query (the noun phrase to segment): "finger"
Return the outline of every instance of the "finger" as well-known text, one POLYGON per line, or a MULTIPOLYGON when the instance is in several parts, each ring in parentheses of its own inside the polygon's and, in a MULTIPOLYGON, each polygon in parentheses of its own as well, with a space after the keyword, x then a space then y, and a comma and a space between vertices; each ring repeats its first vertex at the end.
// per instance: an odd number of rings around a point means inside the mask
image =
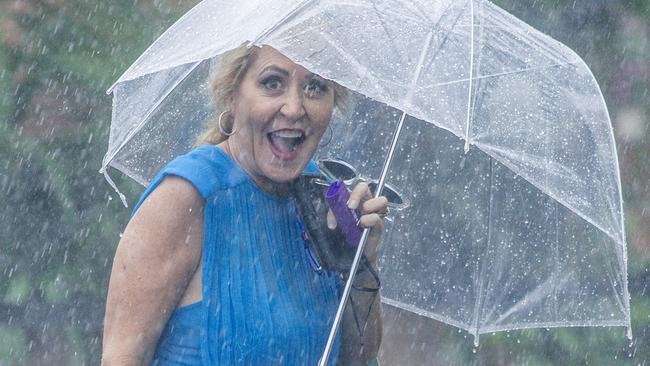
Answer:
POLYGON ((331 209, 328 209, 327 216, 327 225, 330 230, 336 229, 337 225, 336 219, 331 209))
POLYGON ((388 201, 385 196, 380 196, 380 197, 368 200, 362 203, 362 213, 366 214, 373 213, 385 214, 388 209, 388 201))
POLYGON ((350 197, 348 201, 348 207, 352 209, 357 209, 361 201, 367 196, 368 192, 368 186, 366 182, 359 182, 350 193, 350 197))
POLYGON ((373 262, 376 262, 380 241, 381 236, 384 230, 383 220, 380 215, 376 214, 371 214, 362 216, 360 223, 362 226, 369 225, 370 232, 364 254, 373 262))
POLYGON ((378 214, 374 213, 370 214, 362 215, 359 221, 360 225, 365 228, 370 228, 374 229, 383 227, 383 221, 382 217, 378 214))

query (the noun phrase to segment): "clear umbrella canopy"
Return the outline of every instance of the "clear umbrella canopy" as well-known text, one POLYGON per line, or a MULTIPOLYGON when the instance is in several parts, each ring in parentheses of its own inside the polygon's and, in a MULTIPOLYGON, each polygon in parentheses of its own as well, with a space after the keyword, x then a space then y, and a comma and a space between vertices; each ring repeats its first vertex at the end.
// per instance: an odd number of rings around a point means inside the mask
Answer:
POLYGON ((388 172, 387 182, 400 188, 413 203, 388 226, 381 257, 382 294, 384 302, 464 329, 476 336, 493 331, 539 327, 630 325, 626 267, 626 253, 618 162, 608 113, 598 86, 588 67, 574 52, 486 1, 270 1, 204 1, 173 25, 131 67, 112 88, 114 103, 109 147, 101 170, 114 166, 145 186, 162 166, 176 156, 190 150, 197 136, 216 115, 208 85, 223 53, 246 42, 272 46, 306 68, 353 90, 350 110, 333 117, 334 139, 318 154, 347 160, 365 177, 378 178, 399 116, 405 111, 408 115, 388 172))

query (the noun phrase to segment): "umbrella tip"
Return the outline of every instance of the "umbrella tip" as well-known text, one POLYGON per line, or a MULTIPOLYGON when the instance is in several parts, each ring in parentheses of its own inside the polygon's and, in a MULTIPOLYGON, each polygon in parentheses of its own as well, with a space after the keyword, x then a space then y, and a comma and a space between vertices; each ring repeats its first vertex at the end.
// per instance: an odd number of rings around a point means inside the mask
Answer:
POLYGON ((104 175, 105 180, 106 180, 116 193, 119 197, 121 201, 125 208, 128 208, 128 204, 126 200, 126 198, 124 194, 120 192, 117 186, 111 178, 106 170, 107 164, 100 169, 99 173, 104 175))
POLYGON ((628 324, 626 331, 626 336, 628 340, 630 345, 632 345, 633 341, 633 337, 631 325, 628 324))

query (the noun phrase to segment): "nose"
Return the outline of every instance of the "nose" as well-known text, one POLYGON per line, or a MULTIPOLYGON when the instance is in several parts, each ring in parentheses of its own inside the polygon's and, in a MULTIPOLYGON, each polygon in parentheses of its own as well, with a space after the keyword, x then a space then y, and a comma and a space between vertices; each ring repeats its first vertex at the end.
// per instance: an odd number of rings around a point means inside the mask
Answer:
POLYGON ((303 117, 306 113, 304 106, 304 100, 302 91, 298 88, 291 88, 285 95, 284 101, 282 106, 280 110, 281 114, 291 121, 296 121, 303 117))

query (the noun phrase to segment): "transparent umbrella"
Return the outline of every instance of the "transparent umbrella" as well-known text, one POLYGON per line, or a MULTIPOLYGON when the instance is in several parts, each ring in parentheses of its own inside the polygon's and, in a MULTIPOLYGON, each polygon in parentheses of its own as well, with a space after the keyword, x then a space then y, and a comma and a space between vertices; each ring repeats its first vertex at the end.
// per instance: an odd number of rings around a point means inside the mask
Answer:
POLYGON ((318 154, 342 159, 355 166, 362 176, 378 178, 402 189, 412 206, 398 213, 385 234, 380 262, 383 302, 462 328, 474 335, 512 329, 570 326, 625 326, 631 329, 626 269, 626 250, 619 171, 611 125, 603 97, 590 70, 574 52, 485 0, 453 1, 228 1, 204 0, 166 31, 112 87, 114 102, 109 146, 101 171, 112 165, 145 186, 159 169, 172 158, 189 150, 206 122, 214 117, 208 83, 221 54, 244 43, 272 46, 306 68, 353 90, 350 112, 333 117, 334 139, 318 154))

